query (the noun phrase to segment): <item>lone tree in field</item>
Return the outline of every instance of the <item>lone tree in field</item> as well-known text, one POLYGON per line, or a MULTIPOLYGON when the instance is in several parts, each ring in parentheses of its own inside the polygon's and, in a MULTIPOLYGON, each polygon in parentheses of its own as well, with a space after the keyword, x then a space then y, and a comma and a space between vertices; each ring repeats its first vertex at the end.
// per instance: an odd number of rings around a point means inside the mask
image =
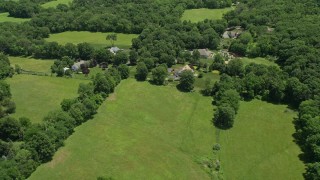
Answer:
POLYGON ((108 39, 111 43, 112 47, 114 46, 114 42, 117 41, 117 34, 115 33, 111 33, 113 34, 108 34, 106 38, 107 41, 108 39))
POLYGON ((193 90, 194 86, 193 86, 195 79, 193 75, 192 71, 188 70, 184 70, 180 75, 180 80, 179 89, 183 91, 189 92, 189 91, 193 90))
POLYGON ((221 129, 228 129, 232 127, 233 127, 235 115, 235 111, 231 106, 227 104, 219 105, 214 115, 214 117, 213 122, 215 126, 221 129))

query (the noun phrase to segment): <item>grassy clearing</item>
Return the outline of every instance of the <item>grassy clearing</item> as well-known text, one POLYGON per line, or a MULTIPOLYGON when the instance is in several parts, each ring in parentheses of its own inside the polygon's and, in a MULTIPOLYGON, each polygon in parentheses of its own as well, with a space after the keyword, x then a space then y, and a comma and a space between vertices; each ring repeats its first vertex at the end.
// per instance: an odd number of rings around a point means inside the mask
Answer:
POLYGON ((233 129, 226 131, 221 131, 220 136, 220 143, 222 147, 221 154, 221 159, 222 165, 226 179, 293 179, 303 179, 302 174, 304 171, 304 166, 298 157, 300 151, 298 147, 293 141, 292 135, 295 131, 292 121, 296 114, 290 110, 286 109, 286 106, 282 105, 276 105, 256 100, 249 102, 242 102, 233 129))
POLYGON ((51 65, 53 64, 53 60, 42 60, 30 58, 20 57, 16 57, 10 56, 9 59, 12 66, 14 67, 16 64, 20 66, 22 69, 30 71, 43 72, 50 73, 51 71, 51 65))
POLYGON ((67 5, 73 1, 74 0, 53 0, 55 1, 51 1, 41 5, 43 8, 48 8, 53 7, 53 8, 57 6, 59 4, 66 4, 67 5))
POLYGON ((75 133, 66 141, 66 145, 57 152, 52 161, 39 167, 36 172, 29 179, 96 179, 97 176, 111 176, 117 179, 209 179, 209 177, 194 160, 211 155, 211 148, 214 142, 214 128, 211 124, 212 111, 211 98, 203 97, 197 93, 182 93, 170 86, 157 86, 151 85, 147 82, 137 82, 133 79, 129 79, 122 82, 118 87, 115 94, 111 95, 108 101, 101 106, 95 118, 77 128, 75 133))
POLYGON ((296 114, 282 105, 275 105, 256 100, 249 102, 242 102, 234 128, 230 130, 221 132, 218 139, 211 123, 212 113, 211 98, 202 97, 197 93, 182 93, 177 91, 174 86, 153 86, 146 82, 137 82, 131 78, 122 82, 117 89, 100 108, 95 118, 77 128, 75 133, 66 141, 66 145, 57 152, 52 161, 41 166, 32 175, 29 179, 94 179, 98 176, 111 176, 117 179, 208 179, 209 177, 195 161, 211 155, 212 145, 218 140, 222 147, 220 154, 224 174, 226 179, 302 179, 303 163, 298 159, 299 149, 293 141, 292 134, 294 130, 292 119, 296 114))
POLYGON ((9 17, 9 13, 0 13, 0 23, 5 22, 14 22, 19 23, 27 21, 31 20, 28 18, 19 18, 9 17))
POLYGON ((219 72, 217 71, 213 71, 211 72, 203 73, 203 77, 201 78, 196 77, 195 81, 194 86, 196 90, 201 90, 205 88, 206 79, 210 79, 211 81, 211 83, 213 83, 217 81, 219 81, 220 77, 219 72))
POLYGON ((72 98, 77 97, 77 93, 78 85, 82 82, 88 82, 82 80, 72 79, 60 78, 45 76, 21 75, 16 75, 12 78, 8 78, 7 81, 10 85, 13 99, 16 104, 16 113, 12 115, 18 118, 23 116, 30 118, 32 122, 41 122, 43 117, 50 111, 60 108, 61 101, 65 98, 72 98))
POLYGON ((254 58, 250 58, 245 57, 241 58, 241 60, 245 66, 246 65, 247 65, 251 63, 261 64, 269 66, 275 66, 279 67, 278 66, 275 62, 270 61, 265 58, 260 57, 254 58))
MULTIPOLYGON (((47 41, 52 42, 54 41, 59 43, 60 44, 72 43, 77 44, 84 42, 87 42, 98 48, 100 47, 104 47, 111 46, 111 42, 106 40, 106 36, 111 33, 92 32, 82 31, 67 31, 69 32, 65 32, 56 34, 51 34, 50 37, 46 39, 47 41)), ((132 39, 137 37, 139 35, 133 34, 127 34, 117 33, 117 41, 115 42, 115 46, 126 49, 130 48, 132 43, 132 39)))
POLYGON ((222 19, 223 15, 224 14, 232 10, 233 8, 215 9, 210 9, 202 8, 200 9, 194 9, 186 10, 183 14, 181 19, 182 21, 187 20, 187 21, 189 20, 196 23, 197 22, 202 21, 206 19, 212 19, 216 20, 218 19, 222 19))

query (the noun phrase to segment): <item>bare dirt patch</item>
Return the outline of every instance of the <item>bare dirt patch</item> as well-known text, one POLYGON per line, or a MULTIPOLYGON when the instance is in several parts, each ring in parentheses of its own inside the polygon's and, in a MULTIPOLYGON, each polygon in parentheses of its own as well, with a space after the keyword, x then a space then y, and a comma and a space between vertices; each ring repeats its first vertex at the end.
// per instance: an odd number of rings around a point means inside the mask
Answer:
POLYGON ((112 95, 111 93, 107 99, 109 101, 115 101, 116 99, 116 93, 112 93, 112 95))
POLYGON ((70 154, 68 151, 63 149, 63 150, 60 151, 58 155, 57 153, 56 155, 53 159, 53 160, 48 163, 48 165, 50 168, 54 168, 57 165, 64 162, 65 160, 70 154))

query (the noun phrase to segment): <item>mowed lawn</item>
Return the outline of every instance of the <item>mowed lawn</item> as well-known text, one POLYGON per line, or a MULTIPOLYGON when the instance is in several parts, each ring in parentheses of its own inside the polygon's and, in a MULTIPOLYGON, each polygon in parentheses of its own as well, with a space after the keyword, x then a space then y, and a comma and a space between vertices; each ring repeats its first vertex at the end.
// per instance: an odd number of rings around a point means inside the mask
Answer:
POLYGON ((55 110, 60 108, 61 101, 65 98, 74 98, 78 96, 77 91, 78 87, 81 82, 88 83, 88 81, 83 80, 60 78, 47 76, 43 76, 25 75, 19 74, 5 80, 10 84, 13 100, 16 104, 16 113, 12 116, 17 118, 22 117, 28 117, 33 122, 41 122, 43 118, 47 115, 49 111, 55 110))
POLYGON ((212 155, 211 151, 215 138, 215 130, 211 123, 212 113, 211 98, 203 97, 197 93, 182 93, 177 91, 175 87, 167 86, 157 86, 151 85, 147 82, 137 82, 133 79, 123 80, 116 90, 116 93, 111 95, 107 101, 101 106, 95 118, 80 126, 76 129, 74 134, 66 140, 65 147, 62 147, 54 156, 52 161, 41 166, 33 173, 29 179, 33 180, 38 179, 66 179, 70 180, 75 179, 95 179, 99 176, 111 176, 117 179, 211 179, 196 161, 212 155))
POLYGON ((223 15, 224 14, 234 9, 230 7, 231 8, 217 9, 209 9, 205 8, 197 9, 193 9, 185 10, 185 11, 182 16, 181 20, 183 21, 185 20, 190 21, 195 23, 201 21, 205 20, 206 19, 214 19, 212 20, 222 19, 223 15))
MULTIPOLYGON (((55 34, 51 34, 49 38, 46 39, 46 41, 51 42, 57 42, 60 44, 72 43, 77 44, 85 42, 92 44, 93 46, 98 48, 103 47, 111 46, 111 42, 108 40, 106 40, 107 35, 112 33, 91 32, 85 31, 69 31, 55 34)), ((132 39, 137 37, 139 35, 133 34, 127 34, 117 33, 117 41, 115 41, 114 45, 120 48, 122 48, 126 49, 130 48, 132 43, 132 39)))
POLYGON ((19 23, 27 21, 31 20, 28 18, 19 18, 9 17, 9 13, 0 13, 0 23, 5 22, 14 22, 19 23))
POLYGON ((234 127, 227 131, 221 131, 220 134, 221 154, 220 158, 222 163, 222 167, 224 171, 224 175, 226 179, 240 179, 253 180, 262 179, 266 180, 283 179, 288 179, 292 180, 299 179, 303 179, 304 166, 298 157, 300 153, 299 147, 294 143, 292 135, 295 131, 292 121, 297 114, 287 109, 285 105, 276 105, 256 100, 249 102, 241 102, 241 105, 235 121, 234 127))
POLYGON ((10 56, 9 58, 11 66, 19 65, 23 70, 34 71, 39 72, 43 72, 50 73, 51 71, 51 66, 53 65, 54 61, 52 60, 43 60, 35 59, 31 58, 19 57, 10 56))
POLYGON ((275 66, 279 67, 278 66, 275 62, 270 61, 265 58, 260 57, 254 58, 243 57, 242 59, 241 57, 241 61, 242 61, 244 65, 247 65, 251 63, 261 64, 269 66, 275 66))
POLYGON ((51 1, 41 5, 43 8, 48 8, 53 7, 53 8, 60 4, 65 4, 67 5, 73 1, 74 0, 55 0, 51 1))

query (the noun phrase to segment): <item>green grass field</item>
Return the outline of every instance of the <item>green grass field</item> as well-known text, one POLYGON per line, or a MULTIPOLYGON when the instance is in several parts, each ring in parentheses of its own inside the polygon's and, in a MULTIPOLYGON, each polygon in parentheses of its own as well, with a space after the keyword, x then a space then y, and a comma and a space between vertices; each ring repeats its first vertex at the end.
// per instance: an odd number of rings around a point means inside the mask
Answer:
MULTIPOLYGON (((59 43, 60 44, 72 43, 76 44, 84 42, 87 42, 91 44, 95 47, 104 47, 111 46, 111 45, 110 41, 107 41, 106 38, 107 34, 111 34, 109 33, 94 32, 80 31, 82 32, 74 31, 67 31, 69 32, 65 32, 56 34, 51 34, 49 38, 46 39, 47 41, 52 42, 54 41, 59 43)), ((130 48, 132 43, 132 39, 137 37, 139 35, 133 34, 125 34, 117 33, 117 40, 114 44, 120 48, 122 48, 126 49, 130 48)))
POLYGON ((67 5, 73 1, 74 0, 53 0, 55 1, 51 1, 41 5, 44 9, 45 8, 55 7, 59 4, 66 4, 67 5))
POLYGON ((240 108, 235 121, 234 127, 227 131, 221 131, 220 136, 222 169, 224 169, 224 174, 226 179, 244 179, 251 180, 262 179, 266 180, 283 179, 288 179, 292 180, 297 179, 303 179, 302 174, 304 171, 304 166, 298 157, 300 151, 298 147, 293 141, 292 135, 295 131, 292 121, 296 114, 290 110, 287 110, 285 105, 276 105, 256 100, 249 102, 241 102, 240 108))
MULTIPOLYGON (((72 136, 66 140, 66 145, 57 152, 51 162, 42 165, 28 178, 32 180, 53 179, 95 179, 99 176, 111 176, 117 179, 206 179, 210 178, 196 161, 203 158, 211 156, 212 145, 217 141, 216 131, 210 122, 213 114, 211 103, 211 98, 203 97, 197 93, 182 93, 177 91, 174 86, 155 86, 145 82, 137 82, 131 78, 121 83, 116 90, 100 108, 95 118, 77 128, 72 136)), ((303 163, 298 159, 299 149, 293 142, 292 134, 294 130, 292 120, 295 115, 295 112, 285 112, 286 107, 282 105, 275 105, 256 100, 242 103, 233 129, 219 133, 221 147, 220 156, 225 179, 302 179, 303 163)))
POLYGON ((16 113, 12 116, 17 118, 22 117, 28 117, 33 122, 41 122, 44 116, 50 111, 60 108, 61 101, 65 98, 72 98, 77 97, 77 93, 78 85, 82 82, 89 82, 82 80, 61 78, 45 76, 24 75, 16 75, 12 78, 8 78, 7 81, 10 85, 13 98, 13 100, 16 104, 16 113))
POLYGON ((240 59, 242 60, 240 61, 242 61, 244 65, 247 65, 251 63, 261 64, 269 66, 275 66, 279 67, 278 66, 275 62, 273 62, 261 57, 254 58, 250 58, 244 57, 240 59))
POLYGON ((201 9, 195 9, 185 10, 185 12, 183 14, 181 19, 182 21, 187 20, 187 21, 189 20, 196 23, 197 22, 202 21, 206 19, 214 19, 212 20, 222 19, 223 15, 224 14, 232 10, 233 8, 215 9, 209 9, 203 8, 201 9))
POLYGON ((53 64, 53 60, 41 60, 30 58, 20 57, 16 57, 10 56, 9 59, 12 67, 13 65, 13 68, 16 64, 20 66, 22 69, 31 71, 42 72, 50 73, 51 71, 51 65, 53 64))
POLYGON ((205 157, 211 155, 211 148, 214 142, 214 128, 210 122, 212 114, 211 98, 207 98, 203 97, 197 93, 190 93, 186 94, 178 92, 174 87, 168 86, 157 86, 151 85, 147 82, 137 82, 131 78, 122 82, 117 88, 116 93, 110 96, 109 100, 101 106, 95 118, 77 128, 75 133, 66 141, 66 146, 60 149, 55 155, 53 161, 39 167, 33 175, 29 179, 96 179, 97 176, 111 176, 117 179, 209 179, 209 177, 195 161, 199 158, 205 157))
POLYGON ((0 23, 3 22, 14 22, 19 23, 27 21, 31 20, 28 18, 19 18, 9 17, 9 13, 0 13, 0 23))
MULTIPOLYGON (((205 88, 206 79, 209 78, 211 81, 211 83, 215 83, 213 82, 219 81, 220 77, 219 72, 217 71, 213 71, 211 72, 203 73, 203 77, 201 78, 196 77, 195 79, 195 83, 194 84, 195 90, 201 90, 205 88)), ((198 72, 197 72, 198 74, 200 73, 198 72)))

